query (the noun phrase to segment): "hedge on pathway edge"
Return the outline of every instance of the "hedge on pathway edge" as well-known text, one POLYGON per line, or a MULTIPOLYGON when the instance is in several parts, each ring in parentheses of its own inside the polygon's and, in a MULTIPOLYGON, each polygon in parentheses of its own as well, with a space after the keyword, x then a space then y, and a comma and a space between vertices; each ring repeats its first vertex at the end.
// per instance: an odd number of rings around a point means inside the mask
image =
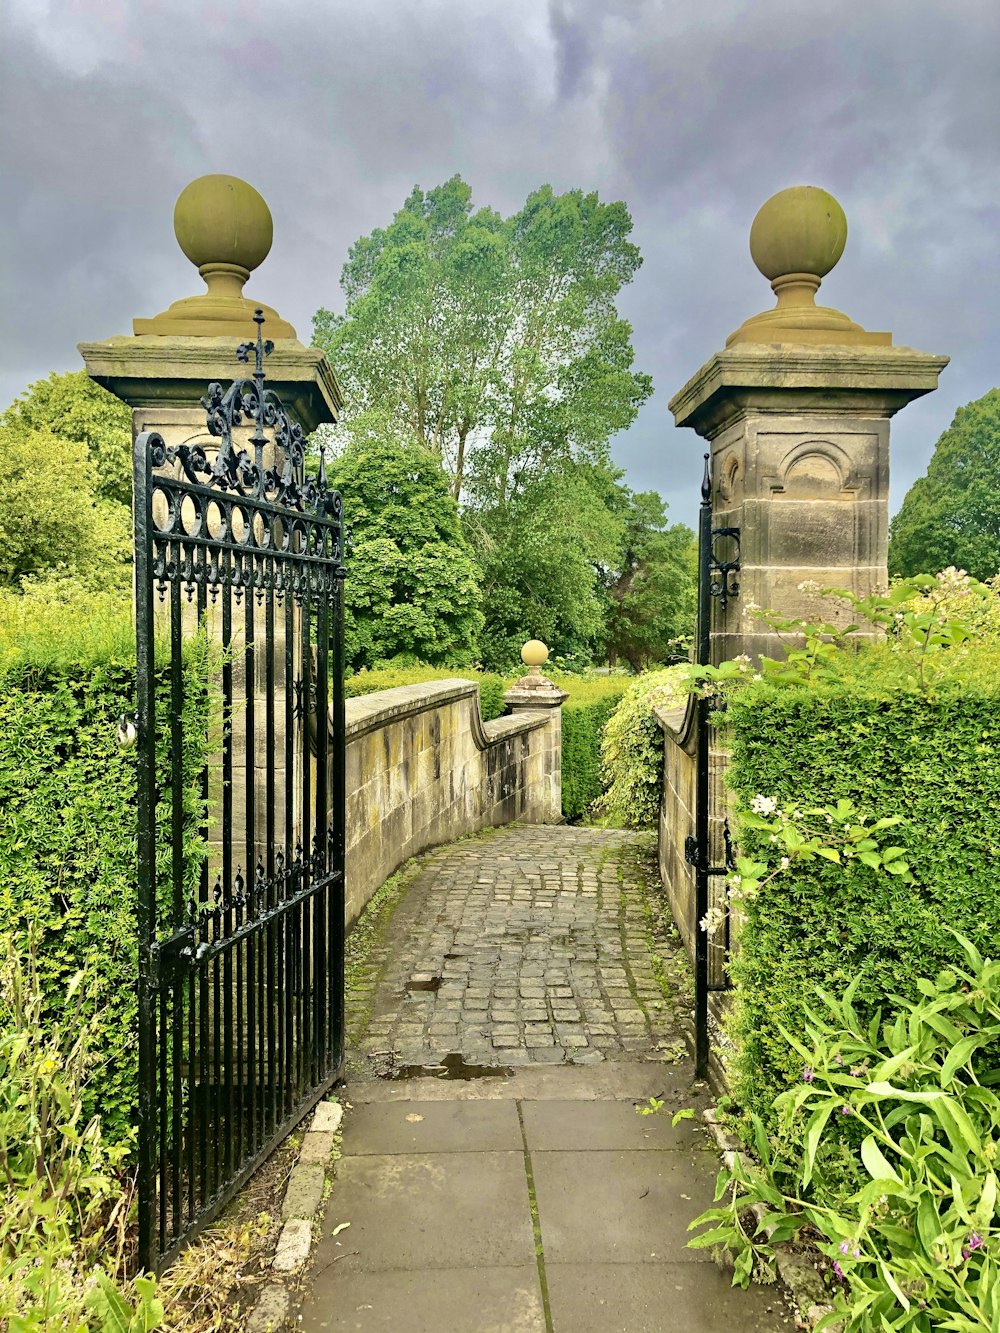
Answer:
MULTIPOLYGON (((0 929, 24 939, 31 921, 39 930, 39 975, 47 1001, 46 1019, 58 1021, 71 979, 87 964, 90 989, 86 1011, 99 1015, 102 1062, 92 1071, 84 1109, 102 1114, 105 1138, 113 1143, 130 1138, 134 1129, 137 1079, 136 786, 135 751, 118 743, 119 718, 135 709, 135 662, 116 658, 34 667, 22 660, 0 673, 0 929)), ((197 883, 202 851, 198 829, 203 814, 197 783, 209 733, 204 640, 196 639, 188 653, 184 767, 187 888, 197 883)), ((157 850, 158 884, 169 883, 169 849, 164 840, 157 850)), ((170 829, 170 792, 165 782, 157 814, 158 828, 170 829)), ((157 693, 157 712, 165 720, 169 697, 168 682, 157 693)), ((157 767, 166 774, 169 757, 165 739, 157 756, 157 767)))
MULTIPOLYGON (((950 928, 968 936, 988 956, 995 956, 1000 928, 1000 897, 996 888, 1000 835, 1000 688, 992 651, 967 653, 961 672, 924 695, 894 683, 891 654, 883 648, 858 653, 836 684, 779 684, 765 681, 739 689, 730 699, 724 722, 731 753, 729 779, 738 807, 747 808, 755 793, 773 797, 786 809, 830 804, 845 796, 871 817, 904 816, 891 841, 903 847, 917 882, 911 886, 854 861, 848 871, 819 859, 779 875, 755 901, 743 905, 744 920, 731 970, 737 993, 728 1031, 735 1041, 734 1092, 740 1107, 770 1118, 774 1096, 803 1078, 802 1063, 780 1030, 801 1038, 808 1008, 821 1009, 817 987, 839 996, 856 976, 862 977, 855 1004, 870 1017, 880 1005, 890 1014, 893 997, 916 998, 915 983, 961 958, 950 928)), ((748 830, 741 835, 741 851, 768 855, 748 830)))

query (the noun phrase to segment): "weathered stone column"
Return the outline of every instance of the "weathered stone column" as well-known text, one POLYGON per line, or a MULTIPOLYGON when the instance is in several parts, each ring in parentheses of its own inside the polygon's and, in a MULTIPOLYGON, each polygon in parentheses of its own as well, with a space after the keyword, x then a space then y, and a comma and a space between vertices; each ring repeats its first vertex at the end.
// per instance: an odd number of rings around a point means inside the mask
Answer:
POLYGON ((537 758, 539 772, 528 775, 528 785, 545 791, 539 808, 542 812, 539 822, 560 822, 562 818, 561 777, 561 706, 569 696, 541 674, 541 668, 548 659, 549 650, 542 641, 533 639, 525 643, 520 654, 523 662, 529 669, 528 673, 519 679, 504 693, 504 701, 512 715, 528 712, 549 711, 549 719, 546 729, 547 744, 537 758))
POLYGON ((845 587, 862 596, 887 583, 889 419, 911 400, 935 389, 948 358, 892 345, 891 334, 868 332, 839 311, 815 305, 815 292, 842 255, 848 231, 843 209, 831 195, 815 187, 799 186, 775 194, 759 211, 750 231, 750 255, 777 295, 777 307, 748 319, 674 397, 669 406, 677 425, 691 427, 710 444, 712 466, 714 526, 742 529, 741 597, 715 609, 712 650, 716 662, 740 653, 781 655, 781 641, 740 614, 750 604, 792 616, 813 614, 803 582, 845 587))
MULTIPOLYGON (((174 230, 179 246, 207 283, 207 292, 178 300, 158 316, 133 319, 133 334, 78 345, 88 374, 132 407, 133 437, 144 431, 158 431, 168 444, 200 444, 212 458, 220 442, 207 431, 205 407, 200 402, 212 381, 227 385, 246 376, 249 368, 235 357, 238 344, 256 340, 255 310, 263 310, 263 335, 274 343, 265 365, 267 384, 306 432, 337 418, 342 400, 334 373, 323 351, 302 345, 293 329, 273 308, 243 295, 243 286, 270 251, 273 234, 272 218, 266 202, 250 184, 229 175, 209 175, 193 181, 179 194, 174 211, 174 230)), ((245 786, 247 738, 243 710, 235 712, 232 732, 234 836, 238 836, 245 786)), ((259 728, 254 742, 256 828, 265 828, 263 730, 259 728)), ((276 707, 274 766, 276 798, 280 808, 284 791, 284 708, 276 707)), ((241 699, 244 689, 244 653, 233 654, 233 697, 241 699)), ((274 652, 279 664, 284 656, 284 619, 275 617, 274 652)), ((209 634, 221 636, 219 609, 210 602, 206 610, 209 634)), ((302 729, 296 728, 295 763, 306 761, 302 729)), ((301 636, 295 628, 294 671, 301 677, 301 636)), ((185 606, 185 629, 195 629, 196 606, 185 606)), ((245 445, 253 423, 240 427, 236 443, 245 445)), ((256 640, 263 638, 263 612, 257 612, 256 640)), ((263 709, 263 683, 253 693, 263 709)), ((264 454, 264 466, 273 465, 269 447, 264 454)), ((212 789, 209 800, 218 805, 219 791, 212 789)), ((242 607, 235 623, 243 624, 242 607)))

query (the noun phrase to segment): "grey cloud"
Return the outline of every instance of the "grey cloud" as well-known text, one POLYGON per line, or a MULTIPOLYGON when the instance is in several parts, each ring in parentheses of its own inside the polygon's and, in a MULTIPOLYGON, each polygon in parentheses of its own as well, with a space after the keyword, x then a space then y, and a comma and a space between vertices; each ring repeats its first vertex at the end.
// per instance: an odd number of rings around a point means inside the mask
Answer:
POLYGON ((338 273, 351 241, 387 221, 415 182, 428 187, 459 171, 471 182, 476 200, 510 212, 539 183, 596 190, 629 203, 645 264, 622 303, 635 328, 637 364, 654 375, 657 394, 614 448, 635 486, 662 489, 678 518, 694 515, 700 441, 673 429, 665 402, 738 323, 773 299, 749 260, 746 238, 753 213, 772 190, 803 180, 825 185, 840 196, 852 224, 848 253, 824 285, 823 296, 870 327, 891 329, 898 341, 953 355, 939 393, 908 408, 894 426, 894 500, 921 470, 955 407, 997 382, 997 50, 1000 16, 986 0, 958 0, 946 7, 917 0, 808 5, 789 0, 680 5, 671 0, 507 0, 354 3, 286 0, 279 6, 121 0, 81 3, 12 0, 2 35, 3 294, 0 399, 6 401, 40 373, 77 366, 76 342, 130 330, 132 316, 152 314, 201 285, 171 237, 172 201, 190 178, 207 171, 231 171, 252 181, 269 200, 275 220, 275 247, 248 290, 279 308, 307 340, 315 307, 339 304, 338 273))

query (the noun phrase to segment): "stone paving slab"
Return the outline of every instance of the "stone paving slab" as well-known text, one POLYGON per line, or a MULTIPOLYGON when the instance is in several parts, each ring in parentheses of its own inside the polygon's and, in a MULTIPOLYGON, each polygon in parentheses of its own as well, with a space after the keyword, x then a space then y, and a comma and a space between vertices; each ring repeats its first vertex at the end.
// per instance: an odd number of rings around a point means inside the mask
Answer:
POLYGON ((535 1263, 529 1266, 511 1267, 440 1269, 424 1273, 408 1271, 355 1272, 338 1279, 335 1302, 321 1312, 310 1312, 300 1326, 311 1333, 469 1333, 545 1333, 546 1327, 535 1263))
POLYGON ((595 1152, 577 1151, 539 1152, 532 1154, 535 1189, 547 1263, 560 1263, 654 1263, 684 1257, 691 1263, 712 1263, 708 1252, 685 1250, 688 1222, 710 1202, 719 1163, 713 1154, 689 1150, 626 1150, 595 1152))
MULTIPOLYGON (((649 912, 647 876, 651 873, 648 839, 628 831, 562 826, 511 827, 486 839, 459 843, 427 858, 396 911, 381 951, 383 964, 366 1019, 351 1030, 355 1065, 376 1076, 413 1075, 451 1058, 473 1068, 650 1060, 681 1044, 681 1025, 664 998, 649 949, 650 933, 660 929, 649 912)), ((670 955, 676 954, 676 942, 663 938, 656 941, 670 955)))
POLYGON ((447 1153, 503 1151, 524 1151, 516 1103, 506 1100, 473 1102, 417 1101, 364 1104, 353 1109, 350 1120, 351 1135, 350 1150, 353 1155, 380 1154, 447 1153))
MULTIPOLYGON (((575 1101, 550 1100, 524 1103, 521 1109, 525 1138, 529 1151, 537 1152, 560 1150, 570 1146, 577 1151, 698 1149, 709 1150, 705 1133, 694 1120, 686 1120, 673 1127, 670 1115, 664 1112, 643 1116, 637 1114, 636 1107, 642 1101, 575 1101)), ((690 1103, 679 1098, 667 1105, 670 1112, 690 1103)))
POLYGON ((573 1065, 550 1068, 526 1067, 495 1077, 467 1080, 428 1077, 410 1080, 360 1080, 349 1085, 349 1097, 354 1105, 389 1102, 427 1101, 538 1100, 627 1100, 644 1102, 651 1096, 669 1099, 671 1104, 699 1107, 709 1104, 704 1090, 693 1090, 690 1062, 665 1066, 652 1063, 619 1063, 615 1062, 586 1067, 573 1065))
POLYGON ((339 1276, 354 1271, 376 1272, 393 1269, 410 1271, 477 1266, 517 1266, 534 1263, 534 1238, 522 1152, 345 1155, 338 1165, 336 1181, 316 1257, 317 1270, 336 1262, 339 1276), (350 1223, 349 1230, 333 1236, 333 1231, 342 1222, 350 1223))
POLYGON ((729 1275, 712 1265, 670 1262, 655 1264, 546 1263, 548 1297, 555 1333, 764 1333, 782 1333, 795 1327, 777 1289, 757 1287, 746 1292, 732 1287, 729 1275))
POLYGON ((782 1333, 791 1327, 776 1291, 736 1291, 708 1254, 685 1249, 688 1222, 711 1203, 719 1161, 694 1121, 671 1126, 669 1113, 686 1106, 699 1113, 709 1100, 683 1051, 687 998, 679 943, 653 926, 646 841, 628 832, 562 827, 505 829, 486 841, 461 843, 428 856, 395 913, 352 1029, 354 1077, 346 1090, 342 1153, 299 1323, 301 1329, 381 1333, 782 1333), (667 1111, 641 1118, 635 1111, 653 1095, 666 1102, 667 1111), (654 968, 651 943, 669 972, 666 993, 654 968))

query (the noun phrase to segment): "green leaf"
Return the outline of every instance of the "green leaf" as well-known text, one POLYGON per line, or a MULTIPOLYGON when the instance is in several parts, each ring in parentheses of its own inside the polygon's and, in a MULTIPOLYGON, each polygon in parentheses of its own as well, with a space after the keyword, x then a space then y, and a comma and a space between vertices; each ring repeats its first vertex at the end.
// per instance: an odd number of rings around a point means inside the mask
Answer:
POLYGON ((868 1135, 861 1145, 861 1155, 862 1161, 872 1178, 878 1180, 889 1180, 898 1182, 900 1178, 896 1170, 884 1156, 875 1139, 874 1135, 868 1135))

